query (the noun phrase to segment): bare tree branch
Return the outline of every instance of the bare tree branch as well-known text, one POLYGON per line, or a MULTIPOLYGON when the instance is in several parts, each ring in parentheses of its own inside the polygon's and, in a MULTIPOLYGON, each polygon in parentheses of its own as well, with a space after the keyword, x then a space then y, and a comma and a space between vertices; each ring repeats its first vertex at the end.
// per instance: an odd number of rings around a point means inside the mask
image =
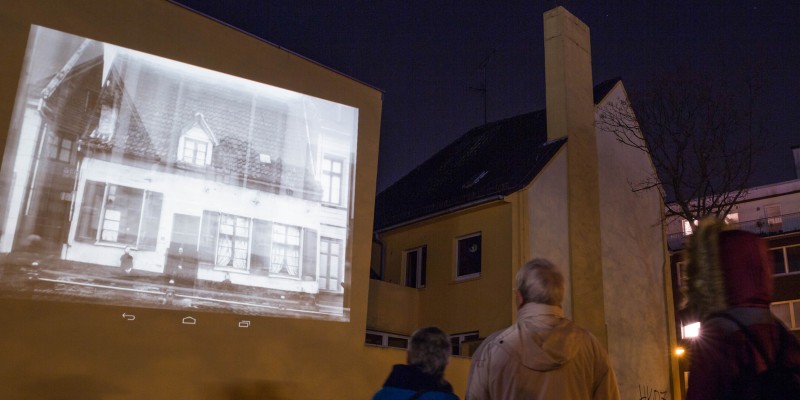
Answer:
POLYGON ((645 91, 631 101, 622 100, 605 105, 598 123, 600 127, 614 134, 618 142, 649 154, 656 172, 641 181, 630 183, 633 191, 645 190, 661 185, 667 197, 667 216, 679 216, 693 222, 709 214, 724 218, 745 193, 752 173, 755 155, 763 149, 763 130, 754 113, 756 100, 760 87, 757 80, 749 77, 733 91, 724 86, 716 87, 706 81, 676 75, 653 79, 645 91))

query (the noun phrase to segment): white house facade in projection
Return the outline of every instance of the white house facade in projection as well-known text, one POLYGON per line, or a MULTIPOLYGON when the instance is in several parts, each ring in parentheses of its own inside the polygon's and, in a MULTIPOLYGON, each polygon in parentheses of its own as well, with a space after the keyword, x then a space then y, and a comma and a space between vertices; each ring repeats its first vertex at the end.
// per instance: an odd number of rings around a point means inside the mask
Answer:
POLYGON ((352 107, 40 27, 33 26, 2 171, 5 193, 0 250, 6 260, 2 291, 26 290, 23 280, 38 282, 37 290, 52 296, 126 303, 136 296, 143 306, 220 308, 246 313, 313 316, 346 320, 347 261, 358 110, 352 107))

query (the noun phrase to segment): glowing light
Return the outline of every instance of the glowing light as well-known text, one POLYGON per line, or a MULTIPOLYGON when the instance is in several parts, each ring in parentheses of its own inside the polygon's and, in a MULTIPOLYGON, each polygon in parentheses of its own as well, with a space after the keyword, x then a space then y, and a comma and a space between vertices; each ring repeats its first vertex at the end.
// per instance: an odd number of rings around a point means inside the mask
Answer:
POLYGON ((695 338, 699 336, 700 332, 700 325, 699 321, 694 323, 683 326, 683 337, 686 338, 695 338))
POLYGON ((674 352, 676 356, 680 357, 681 356, 685 353, 685 349, 682 347, 677 347, 674 352))

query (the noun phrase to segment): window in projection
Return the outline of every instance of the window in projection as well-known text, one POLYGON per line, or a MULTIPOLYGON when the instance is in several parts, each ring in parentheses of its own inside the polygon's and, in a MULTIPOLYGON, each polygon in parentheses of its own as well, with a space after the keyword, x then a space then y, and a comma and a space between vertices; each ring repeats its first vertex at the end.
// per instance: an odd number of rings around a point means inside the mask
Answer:
POLYGON ((205 310, 249 315, 282 316, 348 321, 349 255, 358 111, 352 107, 34 25, 31 32, 2 167, 0 225, 0 297, 87 302, 157 308, 205 310))

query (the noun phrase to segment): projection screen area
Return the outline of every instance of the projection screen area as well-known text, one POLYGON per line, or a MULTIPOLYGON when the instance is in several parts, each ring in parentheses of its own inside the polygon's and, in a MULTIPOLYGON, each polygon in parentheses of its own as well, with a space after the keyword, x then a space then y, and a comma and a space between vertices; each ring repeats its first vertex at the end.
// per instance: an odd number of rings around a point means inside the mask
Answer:
POLYGON ((0 192, 0 297, 80 302, 153 308, 184 309, 262 316, 277 316, 348 321, 352 214, 359 109, 39 26, 32 26, 1 171, 0 192))

